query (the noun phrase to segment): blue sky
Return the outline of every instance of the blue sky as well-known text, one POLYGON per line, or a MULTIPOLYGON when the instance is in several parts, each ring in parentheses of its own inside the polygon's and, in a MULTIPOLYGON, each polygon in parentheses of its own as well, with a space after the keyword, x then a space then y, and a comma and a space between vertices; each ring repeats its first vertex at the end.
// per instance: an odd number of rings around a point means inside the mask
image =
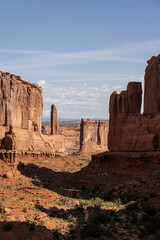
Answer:
POLYGON ((43 89, 44 109, 43 118, 49 118, 50 114, 50 104, 56 104, 59 118, 71 118, 75 119, 84 118, 108 118, 109 95, 116 90, 119 92, 124 89, 129 81, 143 81, 146 64, 146 61, 153 55, 158 55, 160 52, 160 33, 159 29, 160 17, 160 0, 59 0, 0 0, 1 12, 1 16, 0 27, 1 31, 0 38, 0 70, 9 72, 21 76, 24 80, 41 85, 43 89))

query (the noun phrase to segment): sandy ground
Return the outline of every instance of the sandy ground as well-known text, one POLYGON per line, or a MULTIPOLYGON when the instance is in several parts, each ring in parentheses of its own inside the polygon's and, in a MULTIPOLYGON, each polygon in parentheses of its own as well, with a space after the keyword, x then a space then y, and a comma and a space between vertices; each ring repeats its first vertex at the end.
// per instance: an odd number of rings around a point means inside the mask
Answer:
POLYGON ((73 154, 67 156, 41 160, 35 158, 27 159, 23 159, 19 165, 17 170, 12 169, 3 162, 0 162, 0 240, 21 240, 25 239, 32 240, 65 239, 126 239, 130 240, 137 239, 160 239, 160 217, 159 213, 160 207, 160 199, 159 182, 153 182, 149 189, 146 189, 148 184, 146 178, 139 180, 133 176, 122 176, 119 174, 113 174, 107 177, 106 169, 99 171, 89 164, 91 156, 86 154, 82 155, 78 154, 73 154))

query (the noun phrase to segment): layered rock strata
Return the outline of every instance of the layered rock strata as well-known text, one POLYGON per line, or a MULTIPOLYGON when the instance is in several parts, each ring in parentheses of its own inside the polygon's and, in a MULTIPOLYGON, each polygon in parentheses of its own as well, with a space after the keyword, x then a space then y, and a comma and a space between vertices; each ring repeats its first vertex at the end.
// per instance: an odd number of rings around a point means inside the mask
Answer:
POLYGON ((110 104, 109 111, 110 115, 109 124, 109 133, 108 137, 109 145, 109 150, 114 151, 160 151, 160 55, 156 57, 152 57, 148 62, 148 67, 147 65, 145 73, 144 106, 144 112, 142 115, 141 113, 142 91, 141 82, 132 82, 128 83, 127 90, 123 91, 119 94, 116 92, 113 93, 110 98, 110 104))
POLYGON ((18 128, 41 132, 42 116, 43 104, 42 93, 42 89, 36 84, 32 84, 25 81, 20 77, 7 73, 0 72, 0 126, 7 126, 11 125, 18 128))
POLYGON ((86 121, 85 122, 82 118, 81 120, 80 131, 80 151, 83 152, 95 152, 104 151, 108 150, 108 142, 107 138, 108 134, 108 121, 94 121, 96 120, 89 119, 86 121))
MULTIPOLYGON (((42 118, 43 104, 42 93, 42 89, 36 84, 32 84, 25 81, 20 77, 7 73, 0 72, 0 149, 15 151, 24 150, 35 151, 40 150, 43 152, 63 152, 65 151, 63 135, 59 135, 58 127, 56 128, 57 130, 52 133, 54 135, 48 136, 41 134, 42 118)), ((52 114, 55 116, 55 109, 52 114)))

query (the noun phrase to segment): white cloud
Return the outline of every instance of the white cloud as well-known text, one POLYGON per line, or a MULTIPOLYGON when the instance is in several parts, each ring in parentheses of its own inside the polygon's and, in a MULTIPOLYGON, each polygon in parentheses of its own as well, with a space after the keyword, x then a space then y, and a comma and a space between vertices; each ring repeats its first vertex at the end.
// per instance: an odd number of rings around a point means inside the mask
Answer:
MULTIPOLYGON (((97 117, 102 118, 107 118, 108 116, 108 104, 110 95, 114 90, 114 88, 110 88, 105 84, 103 84, 99 86, 90 86, 82 84, 75 84, 71 86, 70 85, 61 87, 59 86, 54 86, 54 85, 50 83, 43 88, 45 88, 44 99, 44 116, 49 118, 50 114, 50 105, 52 104, 56 104, 58 112, 58 116, 60 117, 71 118, 79 118, 79 119, 83 117, 93 118, 97 117)), ((117 89, 121 90, 119 85, 117 89)))
MULTIPOLYGON (((87 51, 68 52, 62 53, 47 53, 44 51, 38 51, 8 50, 8 52, 22 53, 36 53, 38 54, 31 57, 18 58, 5 62, 1 61, 0 65, 2 69, 5 69, 11 71, 18 71, 30 69, 50 67, 57 66, 69 65, 87 63, 99 62, 108 61, 129 62, 134 63, 143 63, 147 60, 141 55, 149 54, 153 55, 156 52, 160 51, 160 40, 153 40, 155 41, 137 42, 124 44, 110 49, 93 50, 87 51), (154 49, 151 47, 154 46, 154 49)), ((4 51, 2 48, 0 52, 4 51)), ((7 52, 5 49, 4 52, 7 52)))
POLYGON ((38 51, 34 50, 26 50, 12 49, 0 49, 0 53, 11 54, 43 54, 48 52, 46 51, 40 51, 36 50, 38 51))
POLYGON ((47 81, 41 80, 37 82, 38 85, 43 86, 47 83, 45 82, 47 81))
MULTIPOLYGON (((153 51, 160 51, 160 40, 155 41, 124 44, 123 46, 118 46, 113 49, 109 49, 64 53, 51 53, 31 51, 28 55, 34 53, 34 55, 26 57, 20 58, 5 62, 1 61, 0 65, 2 70, 4 69, 9 72, 18 71, 19 75, 26 72, 29 76, 33 76, 32 80, 43 87, 44 109, 44 117, 50 117, 50 104, 57 104, 58 113, 59 117, 71 118, 79 118, 83 117, 92 118, 108 118, 108 107, 110 94, 115 90, 119 92, 123 89, 126 89, 126 86, 129 81, 143 81, 143 75, 139 74, 119 74, 115 68, 114 74, 105 69, 106 73, 88 73, 68 72, 62 68, 63 65, 69 65, 85 63, 93 63, 103 61, 114 61, 144 63, 147 61, 142 56, 149 53, 153 53, 153 51), (57 71, 55 66, 61 66, 62 70, 57 71), (34 80, 41 76, 38 81, 34 80)), ((18 54, 25 54, 22 49, 18 54)), ((14 50, 10 50, 10 52, 14 53, 14 50)), ((16 49, 14 54, 18 53, 16 49)), ((0 49, 0 53, 4 51, 0 49)), ((6 49, 4 52, 8 53, 6 49)))
MULTIPOLYGON (((61 84, 61 81, 55 85, 55 81, 50 81, 43 85, 44 114, 45 117, 50 117, 50 108, 51 104, 56 104, 58 112, 58 117, 69 118, 83 118, 81 117, 88 118, 108 118, 109 99, 112 92, 115 91, 122 92, 120 91, 125 90, 129 81, 138 81, 143 77, 139 74, 135 75, 119 74, 109 74, 110 81, 95 82, 94 85, 89 83, 78 81, 78 79, 71 84, 68 82, 64 85, 61 84), (122 79, 124 80, 122 85, 122 79), (112 85, 110 84, 112 81, 112 85)), ((89 73, 88 75, 89 79, 90 77, 89 73)), ((101 77, 104 75, 100 75, 101 77)), ((43 82, 43 80, 40 81, 43 82)))

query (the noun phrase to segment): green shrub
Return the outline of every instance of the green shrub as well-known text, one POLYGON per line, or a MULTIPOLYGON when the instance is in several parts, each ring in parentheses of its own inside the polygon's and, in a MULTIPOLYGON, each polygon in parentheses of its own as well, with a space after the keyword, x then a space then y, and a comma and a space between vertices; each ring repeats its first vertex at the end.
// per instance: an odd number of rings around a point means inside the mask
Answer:
POLYGON ((76 227, 72 224, 69 224, 68 227, 69 234, 70 232, 71 234, 75 232, 76 231, 76 227))
POLYGON ((44 226, 44 221, 42 219, 39 224, 39 226, 44 226))
POLYGON ((119 197, 115 202, 117 206, 121 206, 122 204, 121 199, 119 197))
POLYGON ((102 206, 104 202, 102 198, 101 200, 99 197, 95 197, 97 198, 91 199, 91 201, 95 208, 96 208, 100 209, 102 206))
POLYGON ((5 210, 1 210, 1 219, 3 220, 7 220, 7 214, 3 211, 5 210))
POLYGON ((24 208, 23 211, 25 214, 27 212, 27 208, 24 208))

